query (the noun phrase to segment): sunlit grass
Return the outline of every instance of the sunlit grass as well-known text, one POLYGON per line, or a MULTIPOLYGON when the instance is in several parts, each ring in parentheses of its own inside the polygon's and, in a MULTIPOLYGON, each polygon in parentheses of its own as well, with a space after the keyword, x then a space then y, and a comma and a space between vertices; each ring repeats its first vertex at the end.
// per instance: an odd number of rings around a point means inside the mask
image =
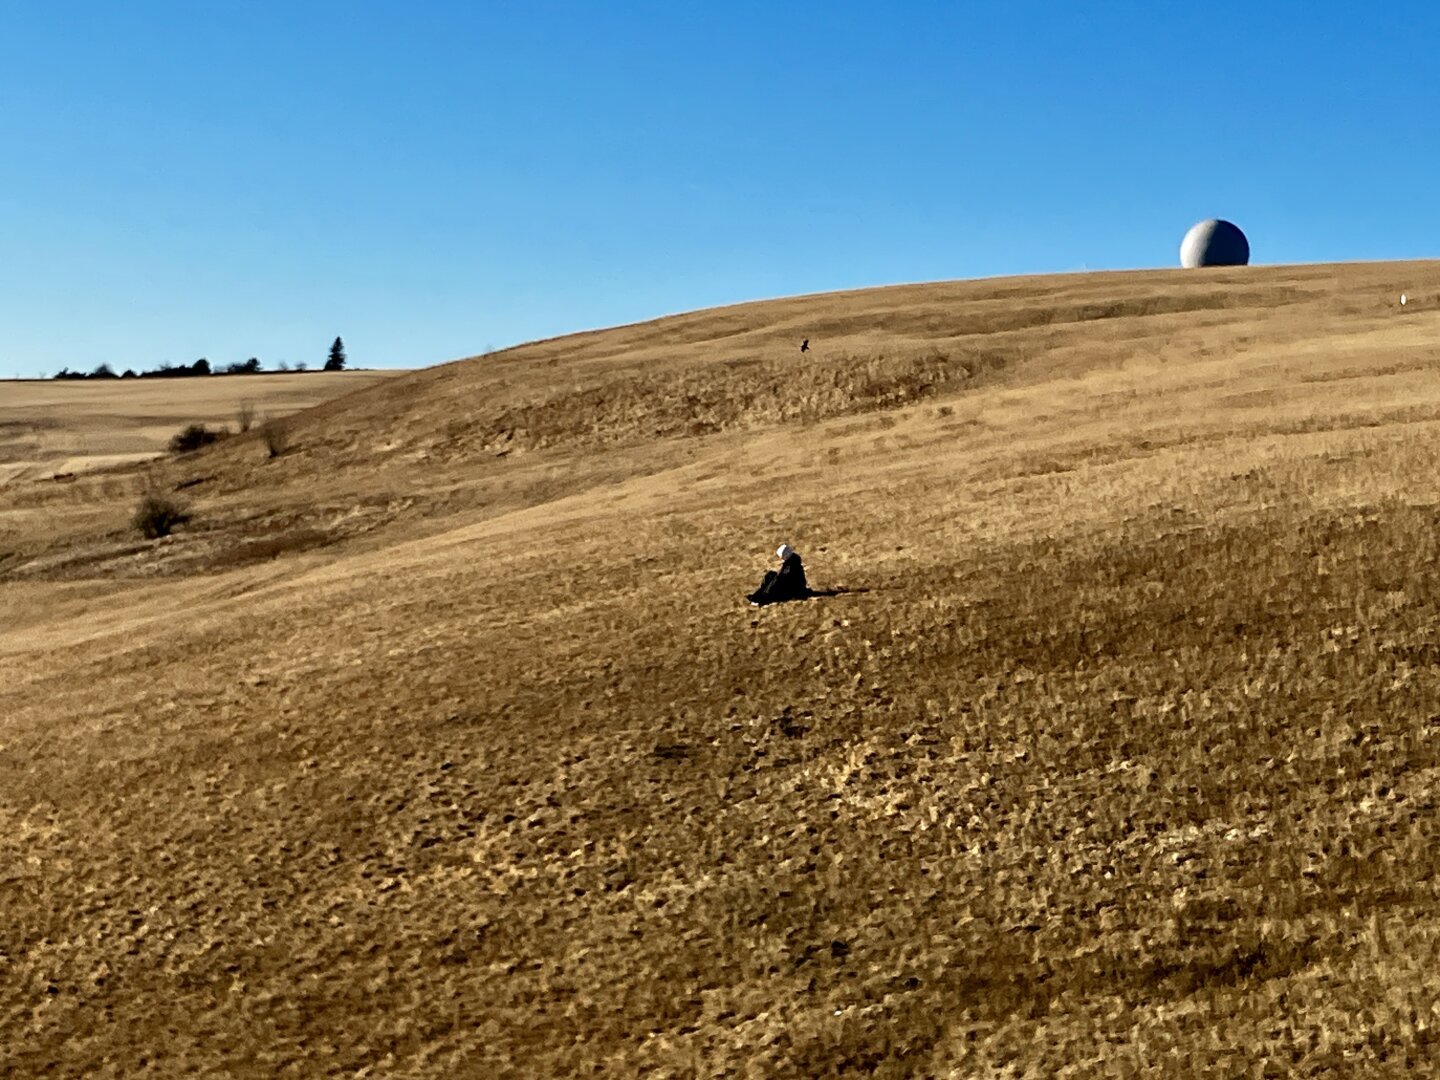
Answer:
POLYGON ((1391 319, 1387 273, 1435 282, 1440 270, 1278 269, 1215 279, 1139 275, 928 287, 698 314, 440 368, 293 419, 293 449, 274 460, 238 441, 150 470, 3 488, 0 656, 0 972, 0 1064, 15 1074, 177 1072, 408 1075, 1426 1075, 1436 1070, 1436 810, 1440 781, 1440 400, 1424 313, 1391 319), (162 546, 114 538, 141 482, 183 487, 197 518, 162 546), (756 611, 742 602, 782 539, 801 549, 814 585, 848 592, 756 611), (789 341, 803 326, 823 355, 800 358, 789 341), (965 356, 1005 356, 986 371, 966 371, 965 356))

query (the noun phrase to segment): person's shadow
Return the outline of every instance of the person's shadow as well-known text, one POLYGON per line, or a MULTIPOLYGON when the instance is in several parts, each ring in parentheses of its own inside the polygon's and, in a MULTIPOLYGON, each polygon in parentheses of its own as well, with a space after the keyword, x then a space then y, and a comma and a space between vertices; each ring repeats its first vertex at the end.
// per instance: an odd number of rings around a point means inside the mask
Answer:
POLYGON ((808 589, 804 594, 783 599, 765 600, 750 599, 751 606, 762 607, 801 602, 812 599, 823 598, 830 598, 847 595, 855 595, 867 593, 873 590, 867 587, 846 587, 842 586, 819 590, 808 589))

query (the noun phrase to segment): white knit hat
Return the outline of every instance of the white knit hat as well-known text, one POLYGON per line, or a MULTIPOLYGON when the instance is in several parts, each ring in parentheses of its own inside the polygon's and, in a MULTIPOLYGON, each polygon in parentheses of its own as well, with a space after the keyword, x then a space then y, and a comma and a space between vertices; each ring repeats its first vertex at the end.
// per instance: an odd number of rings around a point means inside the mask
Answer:
POLYGON ((787 544, 782 543, 776 552, 777 557, 783 561, 789 557, 795 551, 787 544))

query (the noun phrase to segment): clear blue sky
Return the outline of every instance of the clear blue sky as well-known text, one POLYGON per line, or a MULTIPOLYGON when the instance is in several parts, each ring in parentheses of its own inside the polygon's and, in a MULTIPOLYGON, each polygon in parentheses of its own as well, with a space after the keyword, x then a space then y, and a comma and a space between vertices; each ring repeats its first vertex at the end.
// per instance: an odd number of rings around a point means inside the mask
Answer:
POLYGON ((873 284, 1049 271, 1174 265, 1185 227, 1204 216, 1228 216, 1248 231, 1257 263, 1417 257, 1436 254, 1440 13, 1434 5, 1289 4, 765 3, 328 2, 0 0, 0 377, 194 360, 320 363, 338 333, 358 366, 421 366, 529 339, 734 301, 873 284))

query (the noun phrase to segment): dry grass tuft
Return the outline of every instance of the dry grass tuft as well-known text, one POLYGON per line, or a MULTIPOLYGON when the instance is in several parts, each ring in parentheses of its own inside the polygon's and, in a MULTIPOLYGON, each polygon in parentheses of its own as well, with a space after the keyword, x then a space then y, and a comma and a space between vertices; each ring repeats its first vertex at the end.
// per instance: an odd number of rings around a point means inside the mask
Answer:
POLYGON ((170 452, 177 454, 191 453, 219 441, 229 433, 223 429, 213 430, 200 423, 191 423, 173 436, 169 444, 170 452))
POLYGON ((142 496, 132 518, 132 526, 149 540, 168 536, 179 526, 189 521, 190 516, 179 503, 160 493, 151 491, 142 496))
POLYGON ((268 417, 261 425, 261 436, 269 458, 273 459, 282 456, 290 447, 290 438, 289 431, 284 421, 268 417))

